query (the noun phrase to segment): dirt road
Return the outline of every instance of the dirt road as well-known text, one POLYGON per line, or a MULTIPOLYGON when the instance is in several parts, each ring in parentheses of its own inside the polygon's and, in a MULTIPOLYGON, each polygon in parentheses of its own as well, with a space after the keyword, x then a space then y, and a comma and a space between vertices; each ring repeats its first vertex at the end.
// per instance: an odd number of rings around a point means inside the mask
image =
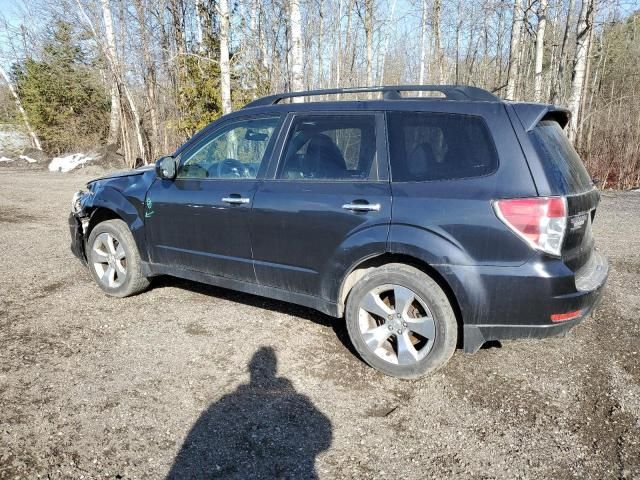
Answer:
POLYGON ((458 352, 446 367, 431 377, 411 382, 384 377, 362 363, 349 349, 345 329, 328 317, 304 308, 178 280, 159 278, 149 292, 123 301, 106 297, 92 282, 84 267, 70 255, 66 219, 72 193, 84 185, 86 176, 1 169, 0 180, 0 478, 160 478, 205 475, 209 478, 243 478, 251 468, 260 468, 266 479, 292 473, 295 478, 480 478, 640 478, 640 193, 605 193, 595 223, 597 245, 610 259, 611 273, 605 297, 597 313, 562 339, 511 342, 468 356, 458 352))

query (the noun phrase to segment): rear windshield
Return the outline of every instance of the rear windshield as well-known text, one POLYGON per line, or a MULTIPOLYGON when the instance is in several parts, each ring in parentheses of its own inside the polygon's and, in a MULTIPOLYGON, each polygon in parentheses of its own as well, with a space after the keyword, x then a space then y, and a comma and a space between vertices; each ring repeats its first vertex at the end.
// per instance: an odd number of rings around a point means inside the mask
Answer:
POLYGON ((548 179, 553 189, 559 194, 573 194, 580 193, 593 189, 593 183, 580 158, 560 126, 556 121, 550 120, 540 121, 531 133, 533 143, 540 157, 548 179))
POLYGON ((498 160, 494 145, 483 119, 475 116, 426 112, 396 112, 388 114, 389 145, 391 154, 392 177, 394 182, 415 182, 469 178, 487 175, 497 170, 498 160))

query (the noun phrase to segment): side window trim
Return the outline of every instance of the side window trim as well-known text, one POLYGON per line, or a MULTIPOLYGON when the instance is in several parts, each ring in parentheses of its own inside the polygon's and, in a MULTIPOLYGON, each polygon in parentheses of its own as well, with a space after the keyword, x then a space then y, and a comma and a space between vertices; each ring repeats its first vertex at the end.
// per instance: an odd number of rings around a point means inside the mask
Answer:
MULTIPOLYGON (((178 157, 178 171, 189 158, 192 154, 196 153, 204 146, 214 138, 225 131, 231 129, 235 125, 250 120, 256 120, 268 118, 278 119, 276 126, 265 150, 264 156, 255 178, 244 178, 232 179, 235 181, 257 181, 265 178, 265 173, 272 159, 275 150, 276 140, 280 137, 285 119, 285 115, 279 112, 248 115, 234 118, 221 124, 216 128, 200 139, 186 150, 180 153, 178 157)), ((206 178, 177 177, 177 180, 184 181, 225 181, 229 178, 206 178)))
MULTIPOLYGON (((355 116, 372 115, 375 120, 376 152, 372 164, 370 178, 360 180, 338 179, 316 179, 315 182, 332 183, 338 182, 343 183, 351 181, 359 183, 366 182, 389 182, 388 148, 385 116, 383 111, 336 111, 289 112, 283 121, 276 141, 273 150, 269 167, 264 178, 265 180, 291 183, 292 179, 278 178, 278 174, 283 164, 286 149, 296 117, 303 116, 355 116)), ((309 183, 312 180, 304 180, 309 183)))

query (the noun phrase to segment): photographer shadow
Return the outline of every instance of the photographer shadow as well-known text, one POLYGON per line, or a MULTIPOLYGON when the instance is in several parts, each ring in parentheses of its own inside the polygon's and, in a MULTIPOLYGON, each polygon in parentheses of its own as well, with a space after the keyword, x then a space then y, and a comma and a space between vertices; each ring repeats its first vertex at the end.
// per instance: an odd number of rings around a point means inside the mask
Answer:
POLYGON ((306 396, 297 393, 288 379, 276 376, 277 360, 273 348, 263 347, 254 354, 249 364, 250 382, 238 387, 236 391, 223 397, 208 408, 195 423, 176 457, 167 479, 190 479, 235 478, 239 479, 284 478, 309 479, 317 478, 314 464, 316 456, 330 447, 332 438, 332 429, 330 420, 316 408, 306 396))

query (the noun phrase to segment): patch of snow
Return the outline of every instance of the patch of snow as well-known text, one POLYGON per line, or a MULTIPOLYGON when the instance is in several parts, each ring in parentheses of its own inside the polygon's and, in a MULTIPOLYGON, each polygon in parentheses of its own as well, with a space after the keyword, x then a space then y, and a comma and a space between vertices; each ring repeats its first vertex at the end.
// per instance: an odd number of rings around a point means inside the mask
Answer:
POLYGON ((29 163, 37 163, 37 160, 30 157, 26 155, 20 155, 19 158, 28 162, 29 163))
POLYGON ((82 153, 77 153, 61 157, 57 157, 53 158, 48 167, 49 171, 56 172, 68 172, 81 165, 87 162, 95 159, 96 157, 82 153))
POLYGON ((14 159, 3 156, 1 157, 0 158, 0 162, 13 162, 14 160, 14 159))

